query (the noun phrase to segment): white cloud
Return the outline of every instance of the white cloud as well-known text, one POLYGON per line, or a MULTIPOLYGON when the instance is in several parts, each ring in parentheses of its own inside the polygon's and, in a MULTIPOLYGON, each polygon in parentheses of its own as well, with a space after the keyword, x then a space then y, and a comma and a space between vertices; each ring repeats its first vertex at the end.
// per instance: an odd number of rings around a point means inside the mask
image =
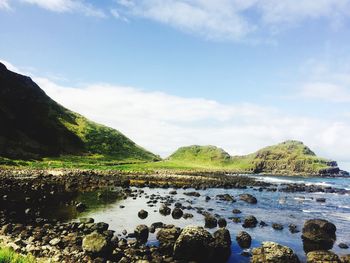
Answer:
POLYGON ((129 21, 126 17, 122 16, 117 9, 111 9, 110 12, 114 18, 118 19, 119 20, 123 20, 121 21, 127 22, 129 21))
POLYGON ((100 17, 102 18, 106 16, 106 14, 101 10, 86 2, 87 1, 79 0, 21 0, 21 1, 29 4, 33 4, 45 9, 55 12, 62 13, 67 12, 82 13, 88 16, 100 17))
POLYGON ((10 7, 9 0, 0 0, 0 9, 10 10, 10 7))
POLYGON ((335 102, 350 102, 350 89, 331 83, 321 82, 310 82, 312 83, 307 83, 303 86, 299 95, 305 98, 314 99, 320 99, 335 102))
POLYGON ((193 33, 211 39, 218 39, 241 40, 246 38, 255 34, 259 35, 264 34, 264 30, 270 33, 283 30, 287 27, 294 26, 303 21, 313 19, 326 19, 332 26, 339 27, 342 23, 344 19, 350 17, 350 0, 305 0, 301 1, 289 0, 197 0, 190 1, 186 0, 118 0, 119 7, 131 15, 146 18, 172 26, 184 31, 193 33))

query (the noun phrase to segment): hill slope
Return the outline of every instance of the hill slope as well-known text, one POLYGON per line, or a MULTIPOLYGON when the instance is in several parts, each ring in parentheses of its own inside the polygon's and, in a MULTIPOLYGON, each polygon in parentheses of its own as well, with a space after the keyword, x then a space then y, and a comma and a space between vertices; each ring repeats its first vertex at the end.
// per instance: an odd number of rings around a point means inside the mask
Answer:
POLYGON ((150 161, 159 158, 137 145, 117 130, 101 125, 95 123, 78 114, 68 110, 48 97, 42 89, 28 77, 9 71, 4 65, 0 63, 0 121, 1 125, 0 134, 0 156, 19 159, 37 158, 45 156, 55 156, 69 154, 77 155, 86 154, 100 154, 108 156, 112 156, 117 159, 130 159, 150 161))
POLYGON ((243 156, 231 156, 222 149, 212 146, 195 146, 181 147, 167 159, 168 162, 177 163, 182 165, 186 164, 190 166, 215 169, 224 169, 228 171, 255 173, 286 174, 293 175, 298 174, 302 175, 340 174, 342 171, 338 168, 337 163, 323 158, 317 157, 315 153, 301 142, 290 140, 282 143, 264 148, 254 153, 243 156))

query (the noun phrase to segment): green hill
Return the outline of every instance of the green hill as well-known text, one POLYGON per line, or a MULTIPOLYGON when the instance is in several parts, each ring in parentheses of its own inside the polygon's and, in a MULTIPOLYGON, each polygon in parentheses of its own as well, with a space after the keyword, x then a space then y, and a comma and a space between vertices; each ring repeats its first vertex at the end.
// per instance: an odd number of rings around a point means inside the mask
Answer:
POLYGON ((139 160, 146 161, 157 160, 160 158, 137 145, 117 130, 92 122, 84 117, 65 108, 57 103, 45 94, 43 90, 28 77, 9 71, 4 65, 0 63, 0 121, 1 125, 0 134, 0 156, 9 158, 20 159, 27 159, 65 155, 88 155, 95 154, 112 157, 117 160, 139 160))
POLYGON ((292 175, 297 174, 303 175, 308 174, 336 174, 340 173, 337 163, 323 158, 317 157, 315 153, 301 142, 290 140, 282 143, 264 148, 254 153, 242 156, 231 156, 222 149, 212 146, 196 146, 182 147, 170 156, 166 162, 176 163, 182 166, 186 166, 201 167, 204 169, 225 170, 229 171, 253 173, 288 174, 292 175))

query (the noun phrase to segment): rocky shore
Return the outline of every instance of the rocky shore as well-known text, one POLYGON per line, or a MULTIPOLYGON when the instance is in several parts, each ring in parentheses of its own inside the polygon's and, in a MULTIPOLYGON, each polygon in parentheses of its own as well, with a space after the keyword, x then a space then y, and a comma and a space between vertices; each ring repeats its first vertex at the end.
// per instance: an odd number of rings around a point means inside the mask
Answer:
MULTIPOLYGON (((0 215, 0 232, 3 245, 12 247, 16 252, 24 254, 30 253, 43 261, 50 259, 55 262, 165 262, 226 262, 230 256, 232 242, 236 242, 244 251, 244 255, 250 258, 250 262, 256 263, 261 262, 287 263, 300 262, 296 254, 290 248, 271 242, 264 242, 260 248, 251 249, 252 237, 246 232, 230 233, 227 227, 227 220, 231 220, 242 225, 246 229, 265 226, 265 222, 257 220, 253 215, 241 219, 237 217, 223 218, 211 213, 200 207, 186 206, 174 198, 177 194, 176 189, 192 187, 195 191, 186 190, 183 194, 191 198, 201 197, 196 190, 210 188, 229 188, 244 189, 251 188, 257 191, 306 192, 336 192, 340 194, 349 194, 349 191, 327 187, 298 185, 290 184, 279 186, 269 183, 261 182, 245 176, 231 176, 215 174, 183 175, 170 175, 116 174, 111 172, 99 173, 92 171, 62 171, 0 170, 0 204, 2 208, 0 215), (96 222, 91 218, 81 218, 77 221, 65 221, 45 215, 45 207, 52 204, 73 206, 77 215, 86 208, 85 203, 76 203, 74 198, 78 192, 91 191, 113 186, 119 189, 115 194, 115 198, 134 199, 144 194, 142 188, 144 187, 169 189, 167 196, 147 196, 149 205, 160 202, 159 214, 175 218, 192 218, 194 212, 203 216, 203 226, 187 226, 183 228, 157 221, 149 225, 139 224, 133 232, 120 234, 123 230, 114 231, 105 222, 96 222), (159 243, 151 246, 147 243, 149 236, 154 232, 159 243), (236 236, 236 240, 231 240, 231 236, 236 236), (208 230, 218 228, 214 232, 208 230), (131 189, 130 185, 138 188, 131 189)), ((307 220, 303 226, 289 225, 289 232, 294 233, 302 232, 302 239, 308 262, 349 262, 350 256, 339 257, 330 251, 336 240, 336 226, 326 220, 307 220)), ((226 194, 214 196, 218 201, 231 203, 239 200, 253 206, 260 200, 250 194, 242 194, 236 197, 226 194)), ((146 219, 148 215, 147 210, 140 210, 135 216, 146 219)), ((277 231, 283 229, 283 225, 275 223, 271 227, 277 231)), ((232 212, 235 216, 242 212, 235 208, 232 212)), ((102 192, 98 198, 104 198, 102 192)), ((207 195, 206 200, 211 200, 207 195)))

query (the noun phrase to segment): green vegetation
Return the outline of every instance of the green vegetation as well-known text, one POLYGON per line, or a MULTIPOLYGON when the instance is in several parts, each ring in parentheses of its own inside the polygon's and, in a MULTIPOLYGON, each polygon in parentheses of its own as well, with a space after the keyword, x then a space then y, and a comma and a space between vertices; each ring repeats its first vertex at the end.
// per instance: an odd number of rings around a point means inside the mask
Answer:
POLYGON ((31 256, 23 256, 16 253, 11 249, 9 248, 0 248, 0 263, 33 263, 38 262, 31 256))

